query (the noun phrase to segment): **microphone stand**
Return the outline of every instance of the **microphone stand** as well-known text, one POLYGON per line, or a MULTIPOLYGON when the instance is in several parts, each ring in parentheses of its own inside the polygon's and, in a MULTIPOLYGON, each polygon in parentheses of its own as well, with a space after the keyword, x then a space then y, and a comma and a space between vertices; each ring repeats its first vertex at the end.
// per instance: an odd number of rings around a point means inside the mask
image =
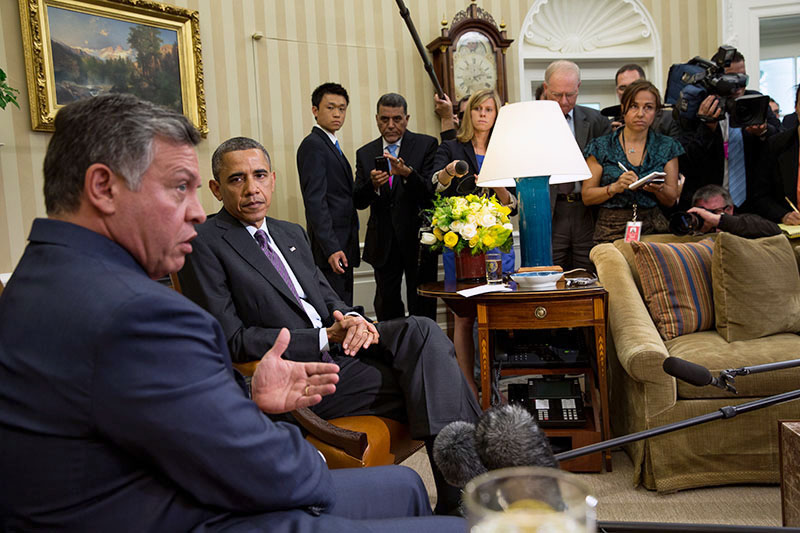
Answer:
POLYGON ((800 359, 757 365, 735 369, 729 369, 721 371, 718 379, 729 389, 736 393, 735 387, 733 383, 737 375, 746 375, 795 367, 800 366, 800 359))
POLYGON ((419 52, 422 58, 424 65, 440 99, 444 99, 444 92, 429 60, 425 49, 420 39, 410 15, 410 13, 403 0, 396 0, 400 13, 404 20, 419 52))
MULTIPOLYGON (((555 454, 556 461, 563 461, 602 451, 611 448, 692 426, 719 419, 730 419, 741 413, 745 413, 800 398, 800 389, 791 391, 734 406, 725 406, 714 412, 681 421, 615 438, 579 448, 555 454)), ((800 366, 799 362, 792 366, 800 366)))

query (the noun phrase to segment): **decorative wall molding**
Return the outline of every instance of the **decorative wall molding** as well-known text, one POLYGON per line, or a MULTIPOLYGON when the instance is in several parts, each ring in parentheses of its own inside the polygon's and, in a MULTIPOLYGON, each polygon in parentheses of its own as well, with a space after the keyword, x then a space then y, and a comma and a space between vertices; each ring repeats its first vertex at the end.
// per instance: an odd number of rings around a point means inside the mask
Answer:
POLYGON ((537 0, 523 23, 523 39, 531 45, 547 48, 551 51, 574 55, 597 51, 597 49, 618 46, 649 38, 652 33, 651 21, 643 8, 632 0, 537 0))

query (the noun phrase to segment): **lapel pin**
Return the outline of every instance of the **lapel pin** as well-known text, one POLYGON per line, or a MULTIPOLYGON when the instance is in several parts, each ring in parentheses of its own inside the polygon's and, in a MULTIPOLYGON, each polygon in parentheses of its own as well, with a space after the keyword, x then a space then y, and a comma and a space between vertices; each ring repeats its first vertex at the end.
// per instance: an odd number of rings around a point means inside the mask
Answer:
POLYGON ((289 249, 290 252, 294 252, 296 249, 297 248, 293 246, 292 245, 289 249))

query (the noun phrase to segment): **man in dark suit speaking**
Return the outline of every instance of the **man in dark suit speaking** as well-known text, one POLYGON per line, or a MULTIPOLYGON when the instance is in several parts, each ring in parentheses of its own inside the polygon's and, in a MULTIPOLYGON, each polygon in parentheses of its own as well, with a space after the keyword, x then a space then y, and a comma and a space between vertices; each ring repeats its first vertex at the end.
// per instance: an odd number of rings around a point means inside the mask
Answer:
POLYGON ((197 194, 201 182, 195 150, 201 136, 185 117, 128 95, 111 94, 68 104, 58 112, 44 163, 44 195, 48 218, 34 220, 27 248, 0 299, 0 527, 4 531, 317 531, 464 531, 464 521, 436 517, 386 519, 431 514, 426 492, 417 474, 403 467, 331 471, 294 425, 273 422, 261 412, 278 413, 314 404, 335 390, 337 365, 293 362, 280 357, 290 338, 284 330, 256 368, 250 399, 232 367, 221 327, 208 312, 154 280, 180 268, 196 234, 193 225, 206 219, 197 194))
POLYGON ((363 257, 364 261, 373 266, 376 285, 374 304, 377 317, 380 321, 406 316, 401 294, 401 284, 404 273, 406 282, 406 298, 409 314, 435 319, 436 299, 418 296, 416 291, 419 283, 436 280, 439 257, 424 250, 420 256, 419 229, 422 223, 421 210, 431 207, 433 193, 430 178, 438 142, 433 137, 408 131, 407 102, 403 96, 390 92, 380 97, 377 104, 376 122, 381 136, 358 149, 356 153, 356 177, 354 198, 356 209, 370 208, 363 257), (385 156, 390 165, 389 171, 376 168, 376 158, 385 156))
MULTIPOLYGON (((308 239, 300 225, 267 217, 276 180, 267 151, 254 140, 238 136, 221 144, 212 156, 213 179, 209 188, 224 205, 217 215, 197 227, 198 236, 180 274, 184 293, 220 320, 234 361, 257 361, 285 326, 293 336, 284 358, 300 361, 334 360, 340 367, 338 391, 311 408, 324 419, 351 415, 374 414, 408 422, 412 437, 424 440, 430 453, 434 436, 447 424, 456 420, 475 421, 481 411, 457 365, 452 344, 433 321, 418 316, 372 324, 339 299, 314 263, 308 239)), ((458 494, 443 482, 434 464, 438 495, 437 512, 449 511, 458 504, 458 494)))
POLYGON ((351 167, 341 148, 335 133, 344 125, 349 99, 347 92, 341 85, 334 83, 324 83, 312 92, 312 110, 316 123, 309 135, 304 138, 297 150, 297 165, 304 204, 308 232, 315 262, 339 297, 349 306, 353 303, 353 269, 360 265, 358 230, 359 226, 358 217, 353 201, 353 176, 351 167))

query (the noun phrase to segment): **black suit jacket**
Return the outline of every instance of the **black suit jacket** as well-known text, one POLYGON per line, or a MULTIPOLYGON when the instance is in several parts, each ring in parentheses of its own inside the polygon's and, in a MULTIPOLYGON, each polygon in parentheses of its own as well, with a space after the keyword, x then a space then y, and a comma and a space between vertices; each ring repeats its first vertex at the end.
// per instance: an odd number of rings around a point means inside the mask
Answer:
POLYGON ((339 250, 345 252, 350 267, 356 268, 360 263, 358 233, 358 217, 353 201, 353 176, 350 164, 320 128, 314 127, 311 132, 301 143, 297 151, 297 165, 305 209, 307 228, 316 264, 323 268, 329 268, 327 261, 330 255, 339 250))
POLYGON ((383 154, 383 140, 381 136, 356 151, 356 175, 354 201, 357 209, 371 208, 365 240, 363 259, 375 268, 382 268, 388 259, 393 236, 395 237, 403 254, 417 255, 418 241, 418 230, 422 223, 420 211, 430 207, 433 196, 433 186, 430 180, 438 142, 431 136, 406 131, 401 141, 399 157, 414 170, 407 178, 394 177, 392 187, 387 183, 381 186, 379 195, 374 189, 369 172, 374 169, 374 159, 383 154))
MULTIPOLYGON (((193 251, 186 259, 185 265, 179 274, 183 293, 219 319, 234 362, 242 362, 260 359, 274 341, 282 327, 289 328, 291 335, 287 358, 299 361, 320 361, 319 330, 312 327, 310 320, 283 280, 244 226, 223 208, 217 215, 196 227, 199 236, 193 241, 193 251)), ((344 313, 354 310, 345 305, 331 288, 321 271, 314 264, 307 235, 299 225, 267 217, 267 225, 271 237, 281 251, 306 294, 306 299, 319 313, 326 328, 333 323, 332 313, 336 309, 344 313)))
MULTIPOLYGON (((723 135, 720 127, 712 130, 700 121, 692 121, 681 124, 681 133, 678 139, 686 151, 679 159, 680 172, 686 177, 680 200, 681 209, 691 207, 691 199, 695 191, 706 184, 722 185, 724 178, 724 163, 725 159, 723 135)), ((742 131, 744 149, 746 176, 746 201, 736 209, 740 212, 753 212, 756 200, 759 195, 758 186, 761 180, 758 176, 761 172, 759 168, 764 152, 766 138, 778 133, 780 126, 778 119, 769 110, 767 122, 767 133, 763 138, 751 135, 746 131, 742 131)), ((744 94, 761 94, 756 91, 748 91, 744 94)))
POLYGON ((798 154, 800 147, 797 127, 782 132, 770 138, 767 143, 766 154, 762 167, 761 182, 756 202, 756 209, 763 217, 776 222, 780 222, 782 217, 788 213, 791 209, 785 199, 786 196, 797 206, 798 154))
MULTIPOLYGON (((575 132, 575 138, 582 153, 590 140, 611 133, 611 123, 608 118, 604 116, 598 111, 584 106, 576 105, 573 110, 573 117, 575 132)), ((555 207, 556 197, 558 193, 558 185, 550 185, 551 214, 555 207)))

